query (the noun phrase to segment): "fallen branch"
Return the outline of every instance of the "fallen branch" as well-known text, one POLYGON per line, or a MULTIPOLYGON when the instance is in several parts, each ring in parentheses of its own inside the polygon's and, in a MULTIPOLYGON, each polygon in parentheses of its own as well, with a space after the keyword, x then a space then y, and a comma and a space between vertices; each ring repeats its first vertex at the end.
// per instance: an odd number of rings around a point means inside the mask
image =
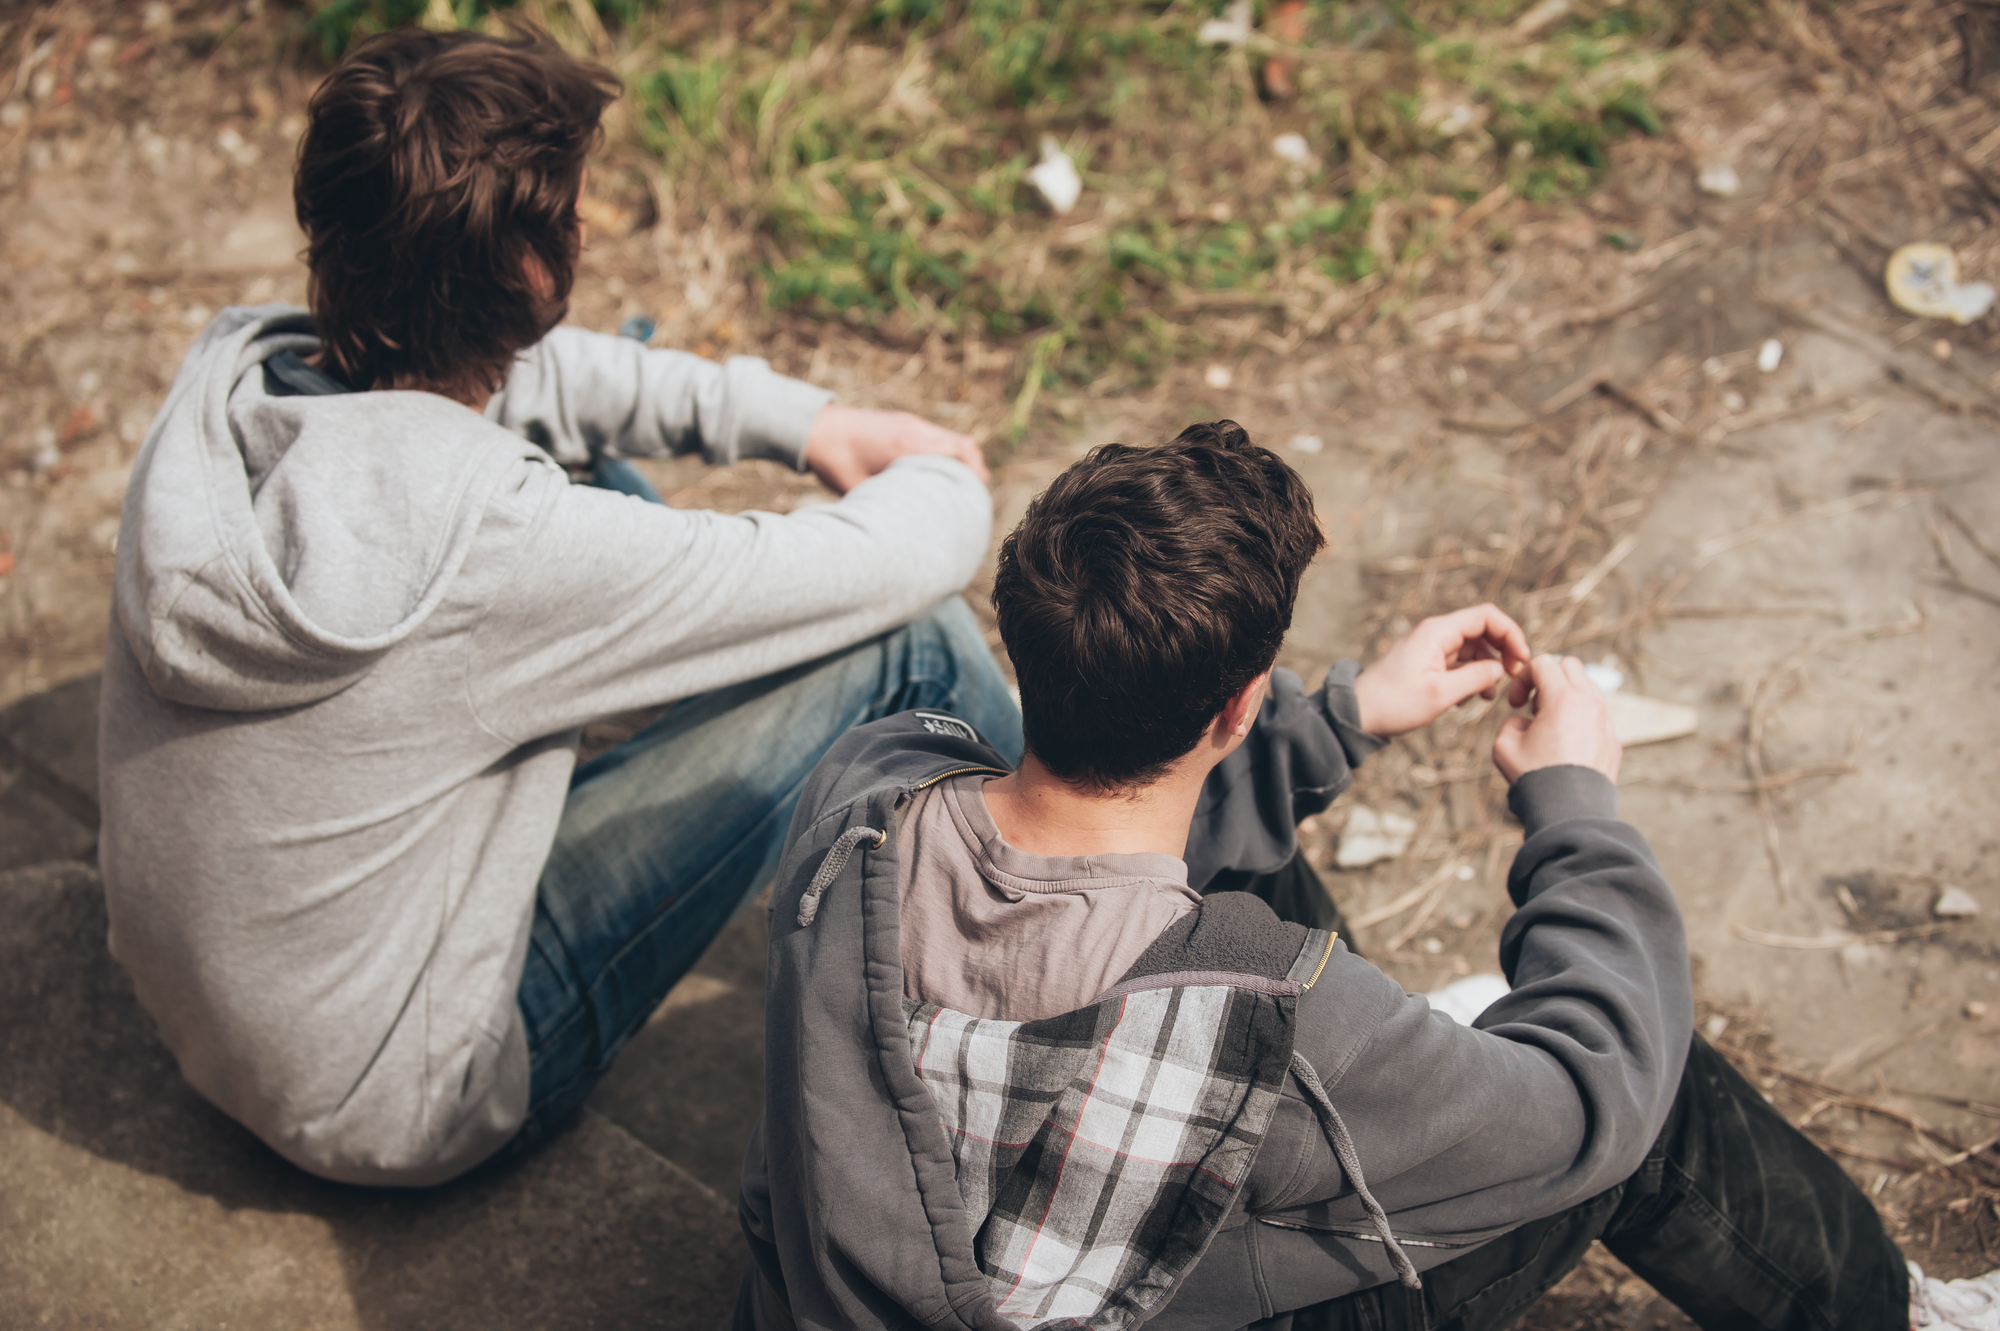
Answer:
POLYGON ((1457 879, 1461 865, 1448 861, 1433 878, 1433 888, 1428 897, 1406 925, 1387 941, 1385 950, 1392 953, 1397 951, 1426 924, 1457 879))
POLYGON ((1761 784, 1771 775, 1766 768, 1763 747, 1764 730, 1782 700, 1774 700, 1771 685, 1794 674, 1810 657, 1820 651, 1854 641, 1871 641, 1912 632, 1925 626, 1927 619, 1920 614, 1914 619, 1833 635, 1810 644, 1784 659, 1758 681, 1752 695, 1746 723, 1746 761, 1771 871, 1781 901, 1789 898, 1789 879, 1784 862, 1775 815, 1770 807, 1769 790, 1761 784))
POLYGON ((1458 866, 1455 862, 1447 862, 1440 870, 1390 902, 1347 919, 1350 929, 1357 930, 1383 923, 1415 905, 1438 888, 1440 884, 1447 882, 1458 866))
POLYGON ((1945 533, 1931 517, 1925 516, 1923 525, 1948 576, 1944 578, 1931 580, 1932 585, 1955 591, 2000 607, 2000 596, 1973 585, 1967 578, 1952 554, 1945 533))
POLYGON ((1976 550, 2000 569, 2000 552, 1987 545, 1973 527, 1954 509, 1940 500, 1938 507, 1976 550))
POLYGON ((1723 553, 1758 540, 1779 530, 1804 522, 1851 513, 1912 491, 1885 489, 1863 491, 1819 504, 1730 533, 1703 541, 1697 546, 1696 557, 1698 565, 1704 565, 1723 553))
POLYGON ((1767 776, 1758 781, 1705 781, 1693 778, 1671 777, 1642 777, 1619 783, 1626 786, 1664 785, 1710 793, 1751 794, 1784 787, 1803 780, 1854 774, 1861 769, 1849 762, 1830 762, 1803 766, 1767 776))
POLYGON ((1743 940, 1765 946, 1802 950, 1833 950, 1855 945, 1892 943, 1934 936, 1956 926, 1951 921, 1936 924, 1862 933, 1833 933, 1810 937, 1769 933, 1739 924, 1731 924, 1730 932, 1743 940))
POLYGON ((1755 429, 1784 420, 1814 413, 1832 407, 1844 405, 1855 395, 1853 389, 1823 394, 1788 407, 1741 414, 1713 424, 1701 432, 1701 442, 1712 445, 1729 435, 1755 429))

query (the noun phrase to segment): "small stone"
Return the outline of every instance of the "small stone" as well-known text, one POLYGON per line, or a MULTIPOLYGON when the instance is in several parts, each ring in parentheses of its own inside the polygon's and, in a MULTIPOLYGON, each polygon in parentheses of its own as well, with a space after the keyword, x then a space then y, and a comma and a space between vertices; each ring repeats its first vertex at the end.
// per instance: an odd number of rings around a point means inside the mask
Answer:
POLYGON ((1708 1018, 1703 1027, 1706 1038, 1712 1041, 1721 1037, 1726 1031, 1730 1024, 1730 1019, 1726 1016, 1718 1014, 1708 1018))
POLYGON ((1722 404, 1725 410, 1732 414, 1741 413, 1747 407, 1747 402, 1743 394, 1731 388, 1723 393, 1722 404))
POLYGON ((1324 449, 1324 441, 1320 436, 1309 434, 1295 434, 1287 442, 1287 446, 1291 451, 1311 455, 1320 454, 1324 449))
POLYGON ((1204 370, 1204 382, 1210 389, 1225 390, 1230 388, 1233 382, 1233 374, 1225 365, 1211 364, 1204 370))
POLYGON ((1933 907, 1933 913, 1936 917, 1944 919, 1964 918, 1976 915, 1980 912, 1980 902, 1964 889, 1956 886, 1947 886, 1940 893, 1933 907))
POLYGON ((1963 1008, 1965 1017, 1972 1020, 1981 1020, 1987 1015, 1988 1005, 1982 1001, 1974 1000, 1966 1003, 1963 1008))
POLYGON ((1398 813, 1386 811, 1379 812, 1366 806, 1356 806, 1350 812, 1341 836, 1335 860, 1336 865, 1343 870, 1356 869, 1401 856, 1407 849, 1416 829, 1414 820, 1398 813))
POLYGON ((1949 360, 1953 353, 1953 347, 1949 340, 1941 338, 1935 340, 1932 345, 1932 351, 1935 358, 1941 361, 1949 360))
POLYGON ((1760 371, 1767 374, 1775 372, 1780 366, 1784 353, 1784 346, 1776 337, 1765 340, 1760 346, 1757 357, 1757 366, 1760 371))

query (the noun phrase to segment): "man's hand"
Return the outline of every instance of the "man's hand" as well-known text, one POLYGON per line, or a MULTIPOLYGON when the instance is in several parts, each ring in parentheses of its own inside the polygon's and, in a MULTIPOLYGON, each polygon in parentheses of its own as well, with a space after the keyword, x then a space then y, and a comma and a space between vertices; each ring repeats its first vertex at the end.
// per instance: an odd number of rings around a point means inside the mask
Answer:
POLYGON ((984 485, 991 477, 975 439, 937 426, 911 413, 864 410, 829 404, 821 409, 809 433, 803 457, 808 468, 835 492, 843 494, 904 456, 928 454, 953 458, 968 465, 984 485))
POLYGON ((1529 771, 1560 765, 1579 765, 1599 771, 1616 784, 1622 755, 1602 693, 1588 677, 1580 659, 1546 654, 1535 657, 1530 664, 1535 703, 1533 720, 1517 715, 1505 719, 1492 747, 1495 764, 1511 783, 1529 771))
POLYGON ((1386 738, 1427 726, 1449 708, 1479 695, 1492 699, 1500 683, 1511 676, 1515 681, 1509 695, 1515 707, 1527 702, 1528 647, 1522 629, 1490 603, 1427 619, 1382 657, 1362 671, 1354 684, 1363 731, 1386 738))

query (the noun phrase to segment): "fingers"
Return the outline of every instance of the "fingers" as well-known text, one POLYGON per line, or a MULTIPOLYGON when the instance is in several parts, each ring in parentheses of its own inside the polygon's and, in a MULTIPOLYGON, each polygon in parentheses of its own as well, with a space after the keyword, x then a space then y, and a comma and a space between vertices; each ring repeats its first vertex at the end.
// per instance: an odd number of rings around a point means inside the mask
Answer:
POLYGON ((1516 676, 1508 694, 1508 701, 1510 706, 1517 709, 1525 707, 1529 702, 1533 689, 1531 676, 1525 668, 1516 676))
POLYGON ((1443 707, 1461 704, 1480 694, 1489 694, 1505 677, 1504 669, 1500 662, 1489 659, 1471 662, 1444 673, 1439 682, 1443 707))
POLYGON ((1579 678, 1587 683, 1587 677, 1581 675, 1581 663, 1572 658, 1560 658, 1552 654, 1545 653, 1530 659, 1528 672, 1539 700, 1544 702, 1569 692, 1573 685, 1564 663, 1566 659, 1576 663, 1579 678))
POLYGON ((974 440, 966 436, 958 436, 959 442, 952 455, 956 457, 971 469, 983 484, 990 484, 991 476, 982 451, 974 440))
POLYGON ((901 436, 897 439, 898 451, 905 453, 930 453, 954 458, 969 467, 983 483, 990 483, 990 473, 978 442, 970 436, 938 426, 911 413, 897 413, 901 436))
POLYGON ((1514 620, 1489 602, 1452 612, 1439 618, 1461 640, 1483 639, 1497 648, 1511 675, 1518 673, 1519 667, 1530 659, 1525 633, 1514 620))
POLYGON ((1515 715, 1506 718, 1496 734, 1492 749, 1492 757, 1495 765, 1510 783, 1517 778, 1524 768, 1523 743, 1531 722, 1525 716, 1515 715))

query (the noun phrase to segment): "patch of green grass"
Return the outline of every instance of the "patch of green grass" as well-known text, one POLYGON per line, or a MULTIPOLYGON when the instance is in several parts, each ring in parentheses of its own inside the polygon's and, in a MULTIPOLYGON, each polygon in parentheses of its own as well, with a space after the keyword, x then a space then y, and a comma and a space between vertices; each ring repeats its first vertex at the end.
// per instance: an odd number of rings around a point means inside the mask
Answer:
MULTIPOLYGON (((616 30, 640 143, 662 163, 678 195, 725 206, 756 236, 764 293, 771 307, 872 328, 896 341, 977 331, 1021 347, 1016 425, 1046 383, 1148 380, 1169 364, 1261 328, 1282 337, 1341 285, 1388 271, 1401 277, 1445 242, 1450 212, 1504 182, 1532 200, 1572 196, 1596 184, 1618 138, 1661 131, 1650 93, 1701 8, 1694 0, 1642 0, 1586 7, 1525 41, 1509 31, 1529 0, 1309 0, 1305 41, 1281 48, 1261 35, 1249 50, 1204 45, 1196 34, 1222 0, 792 0, 760 16, 754 6, 693 11, 639 0, 593 0, 616 30), (1048 138, 1064 147, 1083 175, 1085 194, 1072 214, 1053 217, 1025 182, 1048 138), (1290 61, 1294 94, 1278 102, 1260 98, 1259 69, 1274 54, 1290 61), (1278 159, 1271 142, 1287 131, 1304 136, 1312 156, 1303 166, 1278 159)), ((320 0, 313 22, 330 46, 429 5, 424 0, 320 0)), ((470 23, 503 0, 455 0, 453 18, 470 23)), ((528 0, 523 9, 561 18, 566 5, 528 0)))

